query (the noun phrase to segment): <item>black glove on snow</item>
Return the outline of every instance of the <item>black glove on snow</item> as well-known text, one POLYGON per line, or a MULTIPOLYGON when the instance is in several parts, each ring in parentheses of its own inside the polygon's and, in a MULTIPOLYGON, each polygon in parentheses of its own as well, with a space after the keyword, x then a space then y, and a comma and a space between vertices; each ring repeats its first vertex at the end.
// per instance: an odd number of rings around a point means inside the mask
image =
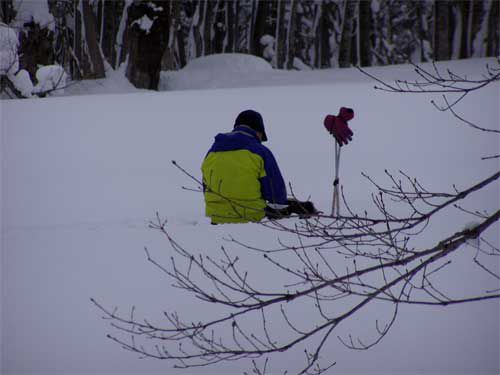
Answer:
POLYGON ((265 214, 267 218, 276 220, 288 217, 290 216, 289 206, 281 209, 277 209, 267 206, 266 206, 264 210, 265 210, 265 214))
POLYGON ((299 201, 295 199, 288 199, 288 203, 289 205, 288 207, 290 214, 294 213, 298 215, 300 216, 298 217, 319 214, 314 205, 311 201, 299 201))
POLYGON ((313 203, 309 201, 299 201, 295 199, 288 199, 287 202, 288 206, 281 209, 277 209, 267 206, 266 205, 265 212, 266 217, 273 220, 277 220, 282 219, 288 217, 293 214, 297 214, 300 218, 304 218, 320 213, 316 209, 313 203))

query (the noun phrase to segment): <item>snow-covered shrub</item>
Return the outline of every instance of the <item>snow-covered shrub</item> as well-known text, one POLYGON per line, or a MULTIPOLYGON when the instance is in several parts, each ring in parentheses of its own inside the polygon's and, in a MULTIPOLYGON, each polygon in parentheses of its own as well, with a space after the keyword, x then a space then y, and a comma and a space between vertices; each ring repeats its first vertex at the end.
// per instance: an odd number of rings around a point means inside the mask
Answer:
POLYGON ((0 75, 12 75, 16 73, 19 68, 18 45, 18 41, 17 32, 12 28, 0 22, 0 75))
POLYGON ((10 78, 12 82, 16 88, 24 97, 28 98, 33 96, 34 86, 32 82, 28 71, 22 69, 14 75, 13 74, 10 78))
POLYGON ((264 47, 263 53, 263 57, 267 60, 272 62, 276 55, 275 48, 275 39, 273 36, 269 35, 263 35, 260 40, 260 44, 264 47))
POLYGON ((54 32, 56 23, 54 17, 49 10, 49 5, 47 1, 43 1, 39 0, 35 1, 31 0, 32 1, 23 0, 25 1, 16 1, 15 4, 17 14, 15 23, 18 27, 22 27, 23 24, 31 22, 37 24, 42 28, 47 28, 54 32))
POLYGON ((59 93, 63 93, 66 85, 67 78, 67 74, 61 66, 57 65, 51 65, 47 66, 44 66, 38 69, 36 73, 36 76, 38 83, 34 88, 33 92, 36 94, 43 94, 49 92, 59 93))
POLYGON ((9 74, 8 78, 23 97, 28 98, 32 97, 35 95, 41 96, 62 94, 66 85, 68 76, 62 67, 58 65, 51 65, 49 66, 43 66, 38 69, 36 73, 38 84, 35 86, 31 80, 29 72, 23 69, 18 71, 16 74, 9 74))

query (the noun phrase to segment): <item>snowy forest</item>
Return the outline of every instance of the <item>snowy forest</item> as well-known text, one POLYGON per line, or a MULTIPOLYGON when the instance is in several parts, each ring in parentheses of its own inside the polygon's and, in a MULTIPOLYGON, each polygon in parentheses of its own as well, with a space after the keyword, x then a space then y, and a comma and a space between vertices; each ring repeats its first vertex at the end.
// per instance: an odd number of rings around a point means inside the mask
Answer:
MULTIPOLYGON (((8 86, 16 97, 23 97, 23 80, 40 85, 41 78, 57 74, 60 81, 104 78, 108 68, 116 69, 126 63, 126 77, 137 88, 158 89, 160 72, 181 69, 192 59, 202 56, 224 53, 242 53, 263 57, 276 69, 314 69, 359 66, 373 66, 492 56, 499 56, 499 1, 484 0, 444 1, 439 0, 413 1, 391 0, 284 0, 280 1, 248 0, 173 1, 161 0, 1 0, 0 11, 2 28, 11 31, 1 33, 2 56, 0 70, 2 78, 2 91, 8 86), (52 67, 43 74, 36 71, 47 66, 52 67)), ((38 93, 43 94, 47 87, 38 87, 38 93)))

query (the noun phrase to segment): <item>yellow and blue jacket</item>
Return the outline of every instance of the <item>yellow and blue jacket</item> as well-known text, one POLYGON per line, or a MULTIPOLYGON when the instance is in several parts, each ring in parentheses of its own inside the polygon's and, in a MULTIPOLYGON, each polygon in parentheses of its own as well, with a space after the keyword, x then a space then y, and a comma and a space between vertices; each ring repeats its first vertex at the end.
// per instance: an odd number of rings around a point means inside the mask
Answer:
POLYGON ((213 223, 238 223, 254 221, 259 221, 265 216, 264 211, 266 202, 287 205, 286 187, 277 163, 271 151, 261 143, 255 131, 247 126, 242 125, 234 128, 232 132, 218 134, 215 139, 202 164, 202 170, 206 211, 206 216, 211 217, 213 223))

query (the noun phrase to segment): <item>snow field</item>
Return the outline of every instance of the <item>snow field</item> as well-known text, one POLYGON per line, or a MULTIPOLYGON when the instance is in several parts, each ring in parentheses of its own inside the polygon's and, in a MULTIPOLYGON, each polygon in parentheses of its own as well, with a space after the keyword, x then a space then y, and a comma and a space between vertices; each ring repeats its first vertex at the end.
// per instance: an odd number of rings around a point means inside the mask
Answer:
MULTIPOLYGON (((372 83, 354 71, 346 71, 344 78, 326 80, 327 72, 299 72, 295 86, 289 75, 286 86, 240 88, 86 96, 2 102, 2 373, 11 374, 147 374, 236 374, 245 369, 241 363, 184 372, 171 369, 171 363, 139 359, 107 341, 104 334, 111 332, 89 300, 93 296, 108 307, 116 306, 125 312, 134 304, 145 317, 160 319, 163 310, 176 310, 197 319, 201 308, 204 314, 214 314, 213 307, 200 307, 180 291, 170 287, 170 282, 145 260, 144 245, 162 263, 168 263, 172 251, 160 234, 147 229, 147 221, 154 218, 156 211, 168 219, 170 233, 187 248, 216 256, 221 243, 240 256, 247 270, 259 269, 255 281, 277 287, 283 282, 255 256, 223 240, 231 236, 254 245, 274 247, 278 235, 255 224, 212 226, 204 216, 202 195, 181 189, 196 186, 171 164, 171 159, 196 176, 215 133, 229 131, 237 114, 248 107, 262 112, 271 148, 287 182, 291 182, 298 198, 310 198, 324 211, 330 210, 333 169, 333 143, 321 124, 326 113, 336 114, 340 106, 351 106, 356 114, 351 123, 355 140, 342 151, 341 181, 354 209, 369 210, 371 186, 361 175, 361 170, 383 183, 385 168, 396 173, 400 169, 420 179, 428 189, 449 191, 454 182, 461 189, 498 171, 498 161, 479 161, 481 157, 499 153, 498 137, 478 133, 456 122, 449 114, 437 112, 430 104, 428 96, 406 96, 374 92, 372 83)), ((324 354, 338 361, 334 374, 498 374, 499 326, 499 302, 488 303, 442 309, 404 307, 393 330, 380 345, 367 352, 352 352, 333 339, 324 354)), ((499 126, 499 86, 483 89, 460 107, 467 116, 485 126, 499 126)), ((375 304, 337 333, 370 338, 375 334, 374 319, 387 320, 386 307, 375 304)), ((464 249, 446 283, 449 288, 481 287, 487 280, 462 273, 460 267, 470 262, 471 249, 464 249)), ((464 215, 442 217, 419 244, 426 247, 471 221, 464 215)), ((498 207, 498 185, 472 200, 480 207, 498 207)), ((282 365, 299 366, 301 356, 286 352, 270 371, 280 372, 282 365)), ((370 70, 387 77, 411 72, 408 66, 370 70)), ((476 60, 454 66, 472 73, 481 69, 486 60, 476 60)), ((305 326, 309 323, 304 306, 292 312, 305 326)), ((498 233, 488 232, 489 238, 498 243, 498 233)))

